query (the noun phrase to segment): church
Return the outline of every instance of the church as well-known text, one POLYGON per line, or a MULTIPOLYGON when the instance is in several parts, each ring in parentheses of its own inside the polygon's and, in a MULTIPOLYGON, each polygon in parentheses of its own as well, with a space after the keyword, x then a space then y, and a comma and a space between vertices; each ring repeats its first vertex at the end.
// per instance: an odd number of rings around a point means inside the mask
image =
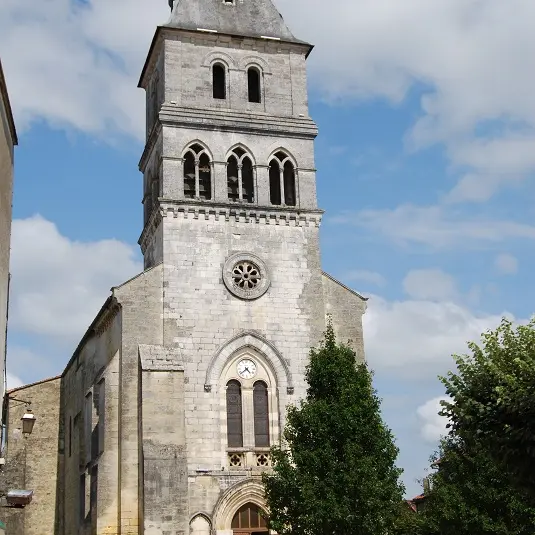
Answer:
POLYGON ((4 473, 9 488, 32 492, 25 506, 4 509, 8 533, 15 535, 267 535, 261 474, 270 468, 270 447, 280 441, 288 405, 297 403, 306 393, 305 373, 311 347, 319 345, 329 316, 339 340, 352 346, 360 359, 364 359, 362 320, 367 300, 321 270, 319 230, 323 212, 317 205, 314 142, 318 132, 308 110, 306 62, 313 46, 293 36, 271 0, 180 0, 172 2, 169 22, 157 28, 138 84, 146 93, 146 144, 138 166, 143 176, 143 227, 139 241, 144 260, 144 271, 113 289, 69 360, 61 376, 9 391, 4 408, 7 438, 4 473), (20 419, 30 401, 37 420, 32 434, 24 438, 20 419))

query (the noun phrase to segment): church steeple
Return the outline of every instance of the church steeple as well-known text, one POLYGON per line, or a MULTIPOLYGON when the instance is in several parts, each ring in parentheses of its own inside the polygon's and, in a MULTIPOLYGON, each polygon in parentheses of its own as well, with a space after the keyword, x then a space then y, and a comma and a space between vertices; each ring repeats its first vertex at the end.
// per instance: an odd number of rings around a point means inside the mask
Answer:
POLYGON ((289 42, 304 42, 295 38, 271 0, 169 0, 172 10, 171 17, 165 26, 189 30, 208 30, 225 34, 249 37, 268 37, 289 42))

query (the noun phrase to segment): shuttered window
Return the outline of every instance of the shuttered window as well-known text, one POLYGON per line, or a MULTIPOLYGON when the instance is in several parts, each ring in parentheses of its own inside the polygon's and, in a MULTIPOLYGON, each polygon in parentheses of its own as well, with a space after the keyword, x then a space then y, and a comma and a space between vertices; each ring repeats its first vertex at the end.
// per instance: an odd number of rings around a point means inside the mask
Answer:
POLYGON ((255 447, 269 447, 269 425, 268 402, 268 392, 266 383, 259 381, 254 384, 253 393, 254 417, 255 447))
POLYGON ((243 436, 242 413, 242 397, 241 386, 239 382, 235 380, 232 380, 227 383, 226 399, 227 411, 227 429, 228 447, 243 447, 243 436))

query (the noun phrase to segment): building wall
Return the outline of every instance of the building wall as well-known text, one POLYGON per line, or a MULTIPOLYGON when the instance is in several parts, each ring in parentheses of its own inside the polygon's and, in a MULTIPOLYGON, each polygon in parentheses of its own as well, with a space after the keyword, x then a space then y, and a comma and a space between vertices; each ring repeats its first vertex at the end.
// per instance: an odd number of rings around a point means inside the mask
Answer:
MULTIPOLYGON (((305 55, 308 51, 308 46, 258 39, 233 37, 220 34, 203 34, 166 29, 162 34, 163 48, 159 42, 152 61, 161 89, 157 90, 161 102, 174 102, 178 106, 197 108, 215 108, 264 113, 275 116, 308 116, 305 55), (217 61, 227 68, 227 98, 223 100, 214 99, 212 93, 212 64, 217 61), (247 93, 248 89, 247 70, 248 66, 256 66, 261 72, 262 103, 248 103, 247 93)), ((149 80, 154 75, 150 69, 147 73, 149 80)))
POLYGON ((0 378, 0 400, 4 394, 4 380, 5 350, 7 319, 9 272, 10 246, 12 211, 13 175, 15 134, 13 130, 10 106, 7 97, 7 89, 5 85, 1 63, 0 66, 0 378))
POLYGON ((118 441, 119 417, 119 365, 122 334, 122 319, 119 305, 112 303, 90 330, 64 373, 62 395, 62 406, 65 450, 63 475, 65 488, 63 507, 64 523, 62 534, 81 533, 93 534, 92 526, 100 528, 99 533, 117 534, 119 460, 118 441))
POLYGON ((60 401, 61 389, 61 379, 57 378, 9 392, 7 402, 7 434, 6 464, 0 473, 0 478, 4 492, 11 490, 32 490, 34 494, 31 504, 23 508, 3 508, 2 512, 9 535, 39 535, 57 533, 60 520, 57 514, 58 506, 57 501, 63 492, 63 481, 58 475, 58 468, 61 464, 64 451, 64 445, 61 435, 60 401), (29 401, 37 419, 32 434, 23 438, 21 419, 27 407, 17 400, 29 401))
POLYGON ((362 318, 366 310, 366 300, 362 297, 328 275, 324 273, 322 278, 323 282, 323 289, 325 304, 325 313, 331 317, 335 333, 338 343, 347 344, 356 352, 357 356, 361 361, 365 361, 362 318))

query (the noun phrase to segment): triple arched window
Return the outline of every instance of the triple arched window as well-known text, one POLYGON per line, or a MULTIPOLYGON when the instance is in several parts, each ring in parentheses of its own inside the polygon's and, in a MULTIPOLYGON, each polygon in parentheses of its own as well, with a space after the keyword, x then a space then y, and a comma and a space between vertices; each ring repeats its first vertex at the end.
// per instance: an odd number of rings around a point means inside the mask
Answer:
MULTIPOLYGON (((217 62, 212 65, 212 95, 214 99, 223 100, 227 99, 227 71, 225 65, 219 62, 217 62)), ((252 103, 261 103, 261 71, 256 67, 249 67, 247 70, 247 79, 248 101, 252 103)))
POLYGON ((251 159, 244 149, 237 147, 232 152, 227 161, 227 178, 228 200, 232 202, 244 202, 251 203, 255 202, 254 187, 254 177, 253 164, 251 159))
POLYGON ((183 162, 184 184, 184 197, 191 199, 211 200, 212 196, 211 165, 210 157, 202 146, 198 144, 193 144, 185 153, 183 162))
POLYGON ((287 206, 296 206, 296 192, 295 169, 294 165, 289 156, 282 151, 278 151, 269 162, 270 194, 270 202, 274 205, 279 205, 283 204, 287 206))
MULTIPOLYGON (((243 419, 244 405, 242 395, 242 387, 240 382, 233 379, 227 383, 226 394, 227 426, 227 442, 229 448, 240 448, 244 446, 244 417, 243 419)), ((268 387, 266 383, 260 380, 254 383, 252 396, 254 448, 270 447, 269 417, 268 387)))
MULTIPOLYGON (((207 149, 199 143, 194 143, 187 148, 183 158, 183 178, 184 198, 188 199, 209 200, 213 199, 212 161, 207 149)), ((229 202, 246 203, 257 203, 256 176, 255 166, 252 156, 243 148, 239 146, 231 150, 226 162, 227 186, 227 198, 229 202)), ((296 181, 296 168, 290 156, 280 149, 269 159, 269 201, 272 205, 297 206, 296 181)), ((148 199, 146 210, 147 219, 151 212, 150 202, 157 198, 158 194, 158 180, 148 186, 146 194, 148 199)))

